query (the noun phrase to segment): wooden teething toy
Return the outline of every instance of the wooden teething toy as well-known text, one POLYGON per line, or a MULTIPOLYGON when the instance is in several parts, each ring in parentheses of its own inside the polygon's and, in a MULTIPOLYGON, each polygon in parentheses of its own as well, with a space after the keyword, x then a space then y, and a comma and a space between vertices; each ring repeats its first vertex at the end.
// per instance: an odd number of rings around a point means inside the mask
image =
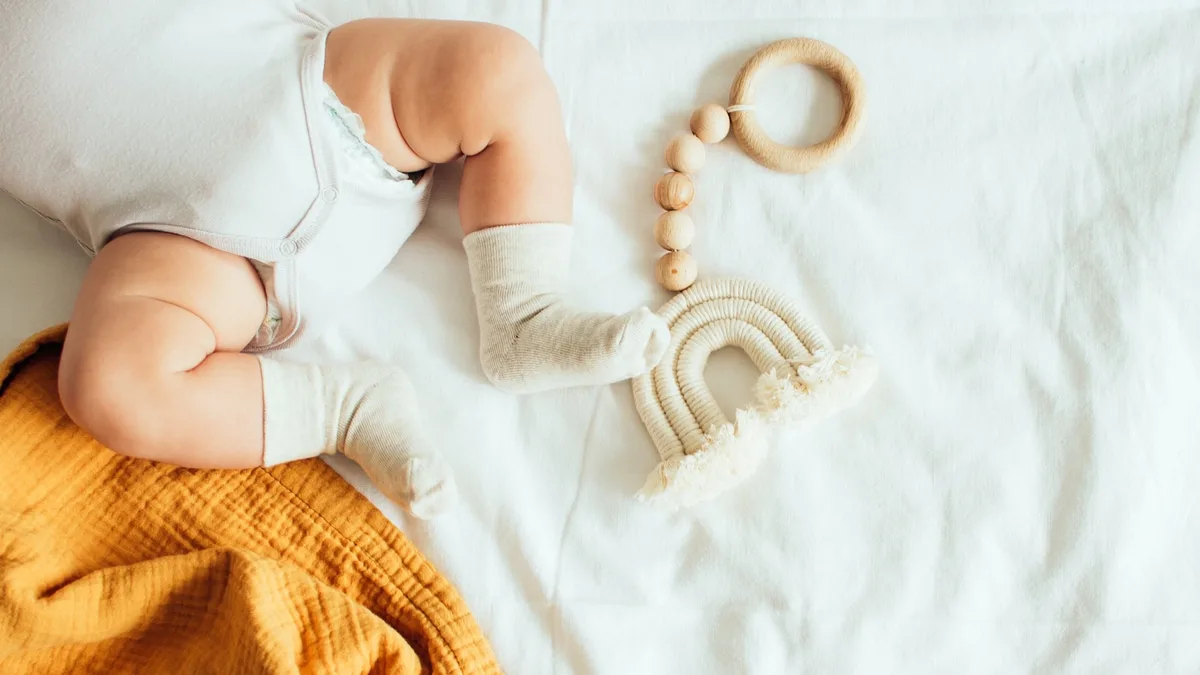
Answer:
MULTIPOLYGON (((793 38, 770 43, 754 54, 738 73, 730 92, 730 105, 726 108, 713 104, 701 105, 690 118, 690 133, 681 134, 672 139, 666 151, 666 162, 670 170, 655 185, 654 198, 667 214, 685 209, 696 197, 692 176, 704 166, 706 152, 705 145, 721 142, 732 128, 734 137, 745 152, 759 163, 774 170, 791 173, 806 173, 820 167, 854 144, 859 135, 864 109, 863 82, 855 66, 844 54, 824 42, 806 38, 793 38), (759 75, 769 68, 788 63, 806 64, 824 70, 839 86, 845 110, 838 128, 828 139, 811 146, 800 148, 785 146, 770 139, 757 122, 754 95, 759 75)), ((667 234, 680 220, 664 223, 661 216, 655 230, 656 242, 670 252, 656 265, 656 279, 669 291, 682 291, 696 281, 696 262, 686 250, 691 243, 694 227, 688 218, 687 235, 676 237, 667 234)))
POLYGON ((729 110, 733 134, 744 151, 759 163, 774 170, 790 173, 806 173, 818 168, 852 146, 859 136, 864 110, 863 84, 858 70, 846 56, 830 45, 813 39, 797 38, 771 43, 760 50, 742 67, 731 89, 729 110), (821 69, 838 84, 843 102, 843 115, 838 129, 826 140, 806 148, 796 148, 782 145, 770 139, 757 122, 754 95, 758 76, 768 68, 789 63, 801 63, 821 69))
POLYGON ((785 297, 754 281, 731 279, 696 281, 698 272, 694 258, 686 250, 694 239, 695 223, 682 211, 695 199, 692 175, 705 165, 706 144, 721 142, 731 131, 741 148, 760 164, 780 172, 803 173, 814 170, 852 146, 858 136, 863 114, 862 78, 847 57, 825 42, 795 37, 765 45, 742 68, 734 81, 727 109, 712 103, 698 108, 690 118, 690 132, 674 137, 665 154, 669 170, 655 185, 654 198, 664 211, 654 224, 655 241, 669 252, 656 262, 655 279, 670 291, 683 291, 658 311, 671 328, 671 341, 663 361, 650 372, 632 380, 636 407, 662 459, 642 490, 642 498, 662 501, 672 508, 687 507, 716 496, 752 474, 767 451, 771 428, 815 422, 857 402, 874 381, 878 368, 869 354, 851 346, 836 350, 830 340, 785 297), (844 108, 841 124, 830 138, 805 148, 785 147, 771 140, 757 123, 753 101, 757 77, 763 70, 783 63, 803 63, 822 69, 840 85, 844 108), (762 372, 755 389, 755 403, 738 411, 733 422, 725 417, 705 385, 703 374, 710 353, 729 345, 743 348, 762 372))

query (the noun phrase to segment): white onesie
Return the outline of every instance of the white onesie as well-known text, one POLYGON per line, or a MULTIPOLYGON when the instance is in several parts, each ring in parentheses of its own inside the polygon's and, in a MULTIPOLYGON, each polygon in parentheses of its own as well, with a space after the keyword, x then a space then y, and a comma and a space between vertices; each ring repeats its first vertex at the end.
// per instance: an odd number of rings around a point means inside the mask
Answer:
POLYGON ((141 230, 172 232, 257 262, 278 320, 267 322, 249 351, 266 351, 285 347, 323 323, 384 269, 424 216, 431 174, 414 181, 390 169, 363 139, 359 119, 342 106, 323 81, 324 47, 329 24, 290 0, 6 0, 0 24, 0 188, 66 229, 92 254, 118 234, 141 230))

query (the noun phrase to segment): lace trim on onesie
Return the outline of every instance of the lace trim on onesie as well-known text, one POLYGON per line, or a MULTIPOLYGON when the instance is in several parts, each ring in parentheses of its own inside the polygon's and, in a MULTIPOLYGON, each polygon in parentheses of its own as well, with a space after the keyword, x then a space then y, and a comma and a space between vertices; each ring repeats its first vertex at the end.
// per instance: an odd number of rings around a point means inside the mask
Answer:
POLYGON ((323 83, 324 91, 324 105, 331 118, 342 131, 343 150, 350 156, 357 156, 374 166, 382 177, 395 181, 405 181, 412 180, 410 176, 396 169, 387 163, 379 150, 367 142, 365 137, 366 129, 361 117, 342 103, 335 93, 328 85, 323 83))

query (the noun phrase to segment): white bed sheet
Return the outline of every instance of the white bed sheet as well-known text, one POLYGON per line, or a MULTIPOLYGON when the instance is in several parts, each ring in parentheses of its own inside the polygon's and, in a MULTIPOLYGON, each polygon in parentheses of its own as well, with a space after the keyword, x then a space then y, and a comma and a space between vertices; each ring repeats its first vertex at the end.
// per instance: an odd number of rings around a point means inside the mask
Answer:
MULTIPOLYGON (((584 303, 613 311, 666 301, 652 281, 654 205, 649 196, 666 142, 698 103, 724 100, 735 70, 755 47, 776 38, 802 34, 830 41, 856 60, 870 90, 863 140, 844 161, 807 177, 769 173, 727 143, 713 150, 698 181, 696 253, 704 275, 742 275, 768 282, 793 295, 837 342, 871 344, 883 365, 879 384, 861 405, 803 435, 786 435, 751 482, 711 505, 672 517, 631 499, 656 459, 625 384, 517 398, 487 386, 476 360, 476 324, 454 209, 456 171, 443 172, 429 219, 385 275, 352 309, 353 318, 300 357, 389 358, 409 369, 458 476, 466 504, 454 515, 427 525, 403 517, 345 461, 333 464, 396 520, 463 592, 509 673, 1192 673, 1200 671, 1200 382, 1197 363, 1200 316, 1200 13, 1196 1, 858 0, 378 1, 320 2, 332 20, 377 14, 493 20, 520 30, 538 45, 561 92, 577 170, 576 290, 584 303)), ((85 261, 70 241, 4 198, 0 208, 0 348, 66 316, 85 261)), ((765 125, 783 141, 815 140, 831 126, 839 110, 831 83, 793 67, 770 76, 763 97, 765 125)), ((743 399, 754 372, 743 358, 721 354, 709 369, 723 402, 743 399)))

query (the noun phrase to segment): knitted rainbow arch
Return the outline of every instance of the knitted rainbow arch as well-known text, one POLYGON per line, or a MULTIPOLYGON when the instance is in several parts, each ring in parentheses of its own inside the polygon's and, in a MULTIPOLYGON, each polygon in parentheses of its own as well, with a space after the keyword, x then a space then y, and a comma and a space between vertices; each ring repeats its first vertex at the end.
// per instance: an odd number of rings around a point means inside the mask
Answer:
POLYGON ((876 361, 867 353, 851 346, 836 350, 826 335, 783 296, 756 282, 739 279, 711 279, 698 282, 669 301, 659 312, 671 327, 671 343, 659 366, 632 381, 636 407, 662 459, 641 490, 641 499, 658 501, 673 509, 687 507, 712 498, 733 487, 753 473, 768 449, 772 429, 814 423, 858 402, 878 375, 876 361), (712 396, 702 376, 711 352, 731 345, 743 349, 762 372, 755 386, 754 403, 738 410, 732 422, 727 419, 712 396))

